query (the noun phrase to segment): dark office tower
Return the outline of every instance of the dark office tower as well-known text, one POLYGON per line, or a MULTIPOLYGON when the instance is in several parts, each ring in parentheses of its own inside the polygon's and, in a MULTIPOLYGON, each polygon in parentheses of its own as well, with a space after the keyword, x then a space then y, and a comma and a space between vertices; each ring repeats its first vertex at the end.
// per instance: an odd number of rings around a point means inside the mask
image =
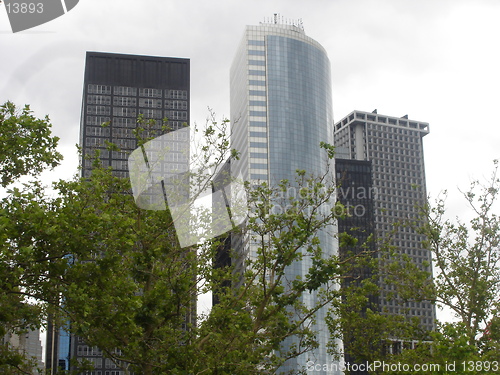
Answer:
MULTIPOLYGON (((227 160, 218 173, 217 173, 212 182, 212 215, 216 218, 229 213, 230 211, 230 190, 222 191, 226 186, 231 183, 231 165, 230 160, 227 160), (214 194, 218 191, 224 194, 214 194)), ((232 240, 237 235, 233 232, 231 233, 227 233, 217 237, 216 239, 219 243, 218 248, 214 256, 213 263, 214 270, 224 270, 234 264, 234 259, 231 258, 231 252, 232 240)), ((223 294, 224 290, 233 287, 230 278, 223 280, 212 290, 212 305, 214 306, 220 302, 220 295, 223 294)))
MULTIPOLYGON (((152 129, 155 133, 143 134, 147 136, 159 136, 167 131, 176 131, 189 123, 190 77, 190 59, 144 56, 94 52, 87 52, 85 70, 80 135, 80 144, 83 153, 82 166, 82 173, 85 178, 91 176, 92 162, 86 157, 95 155, 98 149, 102 163, 106 167, 111 166, 114 174, 119 177, 128 177, 128 158, 131 152, 137 148, 136 137, 133 132, 137 125, 137 120, 141 115, 146 121, 153 118, 156 122, 152 129), (107 146, 110 142, 118 146, 119 151, 110 151, 107 146), (168 119, 168 130, 162 130, 163 119, 168 119)), ((59 343, 59 353, 50 357, 57 357, 61 367, 69 349, 71 359, 77 360, 85 359, 91 362, 95 367, 94 375, 125 375, 124 371, 117 367, 110 359, 104 358, 99 348, 89 346, 79 337, 71 337, 70 347, 68 338, 59 332, 59 337, 52 337, 51 343, 53 347, 59 343)), ((188 156, 181 152, 172 152, 172 159, 162 166, 165 175, 181 170, 187 170, 188 156)), ((175 140, 183 143, 182 150, 189 150, 189 137, 175 140)), ((187 322, 195 322, 195 306, 190 317, 186 317, 187 322)))
MULTIPOLYGON (((189 124, 190 74, 190 59, 129 55, 93 52, 87 52, 84 83, 80 141, 83 152, 83 176, 89 176, 92 162, 85 159, 87 155, 93 155, 98 149, 104 166, 111 166, 116 176, 128 177, 128 156, 136 147, 136 139, 133 132, 137 125, 137 119, 140 114, 146 119, 153 119, 157 120, 156 131, 161 130, 162 119, 167 118, 169 127, 173 130, 181 128, 185 122, 189 124), (106 142, 112 142, 119 147, 121 151, 107 151, 106 142), (101 124, 109 122, 109 126, 102 127, 101 124)), ((172 162, 172 170, 181 170, 180 166, 174 164, 186 162, 179 160, 172 162)))
MULTIPOLYGON (((286 24, 276 15, 272 21, 255 26, 247 26, 231 67, 231 137, 232 147, 240 152, 240 159, 231 163, 231 171, 235 178, 239 172, 243 178, 253 184, 267 183, 274 187, 282 180, 295 181, 297 169, 319 176, 334 170, 318 145, 322 142, 332 143, 332 108, 330 63, 326 52, 320 44, 306 35, 300 22, 286 24)), ((311 364, 329 364, 327 371, 323 368, 318 374, 334 374, 333 358, 326 352, 329 335, 325 322, 328 305, 318 311, 313 329, 317 334, 319 348, 287 361, 280 371, 296 371, 311 364)), ((304 277, 312 265, 310 256, 304 258, 286 269, 285 284, 304 277)), ((240 244, 231 244, 238 253, 254 257, 257 250, 257 244, 253 243, 250 235, 239 239, 240 244)), ((318 234, 326 257, 336 254, 337 246, 335 239, 325 233, 318 234)), ((304 294, 302 302, 309 307, 315 306, 319 296, 313 292, 304 294)), ((283 342, 283 347, 287 349, 300 344, 294 337, 283 342)))
MULTIPOLYGON (((339 257, 352 266, 343 277, 340 287, 344 290, 343 297, 343 303, 348 303, 347 299, 351 297, 349 290, 352 286, 357 287, 361 286, 363 281, 374 277, 373 270, 367 265, 357 265, 348 261, 354 257, 367 254, 371 257, 376 257, 376 252, 374 210, 374 202, 377 192, 373 185, 372 176, 372 165, 370 161, 345 159, 349 155, 343 155, 341 150, 337 149, 335 162, 336 182, 338 187, 337 199, 343 206, 343 212, 337 212, 341 215, 338 220, 338 233, 350 235, 355 238, 357 242, 346 241, 339 244, 339 257)), ((345 363, 361 365, 353 354, 356 350, 356 337, 359 328, 347 326, 342 328, 345 363)), ((368 308, 373 311, 379 311, 379 298, 375 295, 370 295, 366 304, 359 313, 363 314, 368 308)), ((351 375, 363 375, 369 372, 359 370, 355 371, 351 370, 351 375)))
MULTIPOLYGON (((358 254, 375 250, 375 243, 374 202, 377 192, 373 185, 372 178, 372 170, 370 161, 355 160, 336 158, 335 162, 336 178, 338 188, 337 199, 343 206, 344 211, 342 216, 338 220, 338 232, 349 234, 358 240, 355 245, 343 246, 339 246, 339 255, 346 258, 350 254, 358 254)), ((372 270, 363 267, 353 270, 352 278, 347 278, 343 281, 346 285, 372 276, 372 270)), ((373 297, 370 302, 373 305, 378 305, 378 299, 373 297)))
MULTIPOLYGON (((347 159, 371 162, 373 181, 373 194, 375 233, 378 241, 391 237, 392 244, 402 253, 407 255, 422 269, 431 271, 431 252, 422 247, 423 237, 407 225, 399 225, 418 218, 418 207, 426 203, 426 188, 423 149, 423 137, 429 133, 429 123, 410 120, 405 116, 400 118, 380 115, 374 111, 373 113, 354 111, 334 125, 334 143, 347 159)), ((404 314, 409 311, 410 315, 420 319, 421 327, 427 330, 433 330, 435 319, 435 306, 428 302, 404 302, 397 298, 388 298, 392 291, 383 283, 379 302, 381 310, 391 314, 404 314)))

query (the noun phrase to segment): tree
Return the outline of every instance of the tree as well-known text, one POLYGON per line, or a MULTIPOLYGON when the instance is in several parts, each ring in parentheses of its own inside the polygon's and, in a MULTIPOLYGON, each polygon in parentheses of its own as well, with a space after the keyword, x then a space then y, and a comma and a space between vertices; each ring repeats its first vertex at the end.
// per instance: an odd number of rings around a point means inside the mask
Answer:
POLYGON ((423 221, 414 227, 428 239, 423 244, 433 252, 434 270, 433 288, 423 288, 424 284, 414 286, 414 293, 421 294, 452 311, 455 319, 453 322, 438 322, 436 331, 431 333, 430 340, 421 343, 418 350, 406 350, 392 360, 411 364, 432 363, 439 364, 441 368, 434 370, 433 374, 447 374, 446 365, 455 364, 454 373, 472 374, 497 373, 500 369, 500 350, 498 332, 498 323, 500 307, 500 238, 499 216, 496 214, 500 184, 498 176, 498 162, 494 160, 494 168, 490 179, 485 182, 473 181, 469 189, 462 194, 471 211, 471 219, 467 221, 459 218, 452 219, 446 218, 445 195, 437 199, 436 203, 422 208, 423 221))
POLYGON ((5 187, 23 175, 36 175, 43 171, 45 168, 57 166, 62 157, 56 150, 57 145, 59 138, 51 135, 51 125, 48 116, 43 119, 39 119, 34 116, 27 104, 20 112, 12 102, 8 101, 0 106, 0 186, 5 187))
POLYGON ((454 222, 445 218, 445 206, 444 199, 438 200, 435 206, 424 211, 427 218, 427 224, 422 227, 421 231, 428 239, 425 245, 432 250, 436 273, 434 280, 436 291, 436 302, 451 309, 463 328, 468 339, 469 345, 479 348, 479 337, 492 317, 497 317, 500 311, 500 225, 499 216, 495 213, 497 209, 500 184, 498 176, 498 162, 494 161, 495 166, 491 178, 484 184, 478 181, 473 181, 469 190, 462 193, 472 212, 473 218, 467 223, 458 218, 454 222))
MULTIPOLYGON (((322 213, 321 208, 330 203, 336 188, 321 178, 307 177, 305 171, 299 171, 295 182, 283 181, 273 188, 265 183, 256 187, 247 186, 250 216, 242 234, 250 236, 249 242, 254 242, 254 256, 246 258, 243 273, 236 272, 236 278, 232 277, 233 286, 224 290, 219 295, 219 303, 200 328, 202 348, 207 351, 201 353, 215 370, 214 374, 239 373, 274 373, 287 360, 307 352, 317 347, 315 333, 307 323, 315 319, 315 313, 338 297, 337 284, 341 263, 340 258, 324 256, 319 234, 330 225, 335 216, 335 204, 322 213), (285 270, 295 262, 307 257, 311 257, 312 265, 305 277, 287 281, 285 270), (317 302, 309 306, 303 302, 302 296, 316 291, 318 297, 317 302), (298 198, 286 194, 292 186, 302 192, 298 198), (283 340, 293 337, 297 340, 291 347, 282 347, 283 340)), ((297 368, 297 373, 306 370, 297 368)))
MULTIPOLYGON (((387 285, 391 285, 394 294, 386 294, 384 298, 393 299, 398 303, 422 300, 429 297, 429 285, 432 281, 428 272, 419 268, 409 257, 402 253, 392 244, 390 238, 375 240, 370 235, 364 243, 359 243, 358 238, 346 233, 340 233, 341 254, 346 253, 350 259, 341 270, 342 276, 341 298, 333 302, 332 313, 327 322, 332 336, 342 339, 344 362, 363 366, 380 361, 387 363, 397 363, 399 358, 391 349, 399 350, 404 348, 405 344, 417 341, 425 342, 430 340, 430 333, 421 328, 419 318, 412 315, 410 309, 401 309, 398 314, 391 313, 387 310, 380 307, 381 279, 387 285), (354 252, 358 256, 351 256, 354 252)), ((351 367, 346 369, 346 373, 358 373, 351 367)))
MULTIPOLYGON (((31 259, 28 254, 32 251, 31 243, 20 243, 19 238, 19 215, 23 216, 22 221, 38 221, 46 212, 44 203, 39 201, 31 206, 31 210, 14 214, 14 206, 24 199, 39 197, 40 187, 37 182, 29 184, 31 191, 28 195, 21 197, 18 189, 11 190, 8 196, 1 201, 0 210, 0 273, 2 277, 0 283, 0 338, 9 333, 21 333, 29 329, 40 327, 43 308, 28 298, 30 293, 24 280, 33 276, 32 272, 37 272, 36 267, 30 269, 31 259)), ((7 187, 24 175, 36 176, 46 168, 55 167, 62 157, 56 150, 58 138, 52 135, 48 117, 41 119, 35 117, 27 105, 20 112, 12 102, 7 102, 0 106, 0 186, 7 187)), ((17 373, 27 373, 29 366, 24 363, 28 361, 17 349, 3 343, 0 347, 0 371, 11 368, 17 373)))
MULTIPOLYGON (((2 203, 2 270, 6 276, 1 295, 24 301, 29 300, 31 318, 14 313, 12 318, 24 327, 29 322, 39 323, 50 314, 59 323, 70 321, 69 331, 83 339, 75 345, 98 347, 117 367, 143 374, 180 374, 273 373, 286 359, 295 357, 316 347, 315 333, 308 325, 317 310, 339 296, 335 285, 343 262, 336 257, 324 257, 318 233, 332 225, 337 211, 331 200, 336 187, 324 176, 308 176, 305 171, 298 171, 296 181, 282 181, 278 186, 245 186, 251 213, 239 234, 253 237, 256 257, 246 261, 244 269, 234 265, 216 269, 211 265, 224 238, 206 240, 190 248, 181 248, 176 238, 172 216, 169 211, 149 211, 138 208, 130 194, 130 181, 113 176, 110 170, 100 167, 97 157, 91 178, 57 182, 54 186, 57 196, 47 197, 40 183, 31 183, 12 190, 2 203), (193 303, 199 294, 216 289, 220 303, 195 324, 192 319, 193 303), (302 257, 310 257, 312 265, 306 277, 285 283, 284 270, 302 257), (306 293, 318 293, 318 303, 307 306, 301 300, 306 293), (282 198, 291 185, 303 193, 298 197, 282 198), (286 337, 295 337, 297 345, 284 349, 282 343, 286 337), (287 209, 277 212, 272 209, 279 204, 287 209), (221 287, 229 279, 232 287, 221 287)), ((202 168, 190 175, 191 181, 205 181, 210 167, 222 162, 229 155, 237 158, 237 153, 230 150, 225 130, 212 120, 202 136, 211 147, 200 147, 202 168)), ((74 365, 76 372, 91 367, 92 363, 74 365)), ((324 144, 325 158, 333 156, 330 148, 324 144)), ((210 214, 199 210, 195 215, 208 218, 210 214)), ((138 134, 149 129, 138 127, 138 134)))
POLYGON ((122 193, 129 189, 127 180, 112 177, 110 170, 95 168, 91 179, 58 183, 60 193, 54 213, 52 253, 65 249, 52 262, 60 263, 65 271, 60 273, 59 292, 64 298, 62 317, 71 319, 71 332, 84 339, 86 344, 98 347, 120 367, 144 374, 180 374, 273 373, 286 359, 293 358, 316 347, 314 332, 307 325, 317 310, 337 297, 336 280, 341 263, 337 257, 323 258, 318 232, 330 225, 335 216, 335 206, 319 212, 331 199, 335 188, 320 178, 309 177, 300 170, 294 185, 304 192, 299 198, 286 199, 286 210, 273 214, 273 209, 290 186, 289 181, 282 181, 279 186, 271 187, 266 184, 254 187, 246 185, 250 215, 242 233, 252 236, 257 248, 255 259, 247 260, 244 270, 231 266, 221 269, 213 269, 212 262, 222 240, 208 241, 189 249, 182 249, 176 241, 173 221, 168 211, 146 211, 137 207, 132 196, 122 193), (219 303, 195 325, 185 319, 191 314, 193 300, 201 293, 218 288, 219 303), (313 258, 313 266, 304 280, 298 279, 286 287, 284 283, 284 269, 302 257, 313 258), (303 294, 315 291, 322 295, 314 306, 305 306, 301 300, 303 294), (295 336, 301 344, 283 352, 281 345, 284 338, 295 336), (232 280, 232 287, 220 288, 222 280, 232 280))

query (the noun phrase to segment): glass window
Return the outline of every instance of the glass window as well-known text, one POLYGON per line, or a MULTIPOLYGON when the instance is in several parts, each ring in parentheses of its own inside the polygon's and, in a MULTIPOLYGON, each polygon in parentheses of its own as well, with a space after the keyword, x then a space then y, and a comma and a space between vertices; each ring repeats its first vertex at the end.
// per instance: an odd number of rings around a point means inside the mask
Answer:
POLYGON ((264 108, 267 104, 266 101, 260 101, 254 100, 250 100, 249 105, 252 106, 264 106, 264 108))
POLYGON ((110 117, 104 116, 87 116, 86 119, 86 124, 89 125, 102 125, 102 124, 110 121, 110 117))
POLYGON ((137 104, 137 99, 134 97, 125 97, 115 96, 113 99, 113 105, 120 106, 136 106, 137 104))
POLYGON ((87 114, 102 115, 110 115, 111 109, 112 108, 108 106, 88 105, 87 108, 87 114))
POLYGON ((188 102, 183 100, 166 100, 165 103, 165 108, 168 109, 172 109, 187 110, 188 108, 188 102))
POLYGON ((258 137, 265 138, 267 137, 267 133, 265 132, 260 132, 250 131, 250 137, 258 137))
POLYGON ((116 86, 115 86, 113 90, 114 95, 134 96, 138 95, 137 94, 137 88, 130 87, 116 86))
POLYGON ((127 128, 113 128, 112 135, 115 138, 136 138, 134 134, 133 133, 133 129, 127 128))
POLYGON ((268 114, 264 111, 250 111, 250 116, 262 117, 266 117, 267 115, 268 114))
POLYGON ((97 127, 91 126, 87 126, 86 129, 86 135, 89 136, 108 137, 109 137, 110 133, 110 129, 107 127, 95 126, 97 127))
POLYGON ((144 118, 161 119, 162 117, 162 110, 154 109, 145 109, 141 108, 138 112, 144 116, 144 118))
POLYGON ((254 56, 265 56, 265 51, 259 50, 250 50, 248 51, 249 55, 254 56))
POLYGON ((249 70, 249 75, 261 76, 265 76, 266 74, 267 73, 263 70, 249 70))
POLYGON ((111 105, 111 96, 101 95, 88 95, 87 98, 87 103, 90 104, 109 105, 111 105))
POLYGON ((113 114, 114 116, 133 117, 137 117, 137 113, 135 108, 121 107, 114 107, 113 110, 113 114))
POLYGON ((267 143, 263 142, 250 142, 250 147, 259 148, 267 148, 267 143))
POLYGON ((256 180, 267 180, 268 177, 267 174, 251 174, 250 178, 256 180))
POLYGON ((261 163, 251 163, 250 168, 257 169, 267 169, 267 164, 261 163))
POLYGON ((267 159, 267 153, 261 153, 251 152, 250 155, 251 158, 258 158, 267 159))
POLYGON ((248 43, 249 45, 260 46, 265 46, 265 42, 260 40, 249 40, 248 43))
POLYGON ((170 99, 181 99, 186 100, 188 99, 187 90, 166 90, 166 97, 170 99))
POLYGON ((249 65, 261 66, 265 66, 265 61, 261 60, 249 60, 249 65))
POLYGON ((259 86, 265 86, 266 84, 266 82, 264 81, 254 80, 250 80, 249 83, 250 85, 259 86))
POLYGON ((162 108, 162 101, 163 100, 159 99, 139 98, 139 106, 141 107, 158 108, 162 108))
POLYGON ((106 94, 110 95, 111 93, 111 86, 102 85, 90 84, 88 86, 88 93, 95 94, 106 94))
POLYGON ((187 112, 185 111, 178 111, 173 110, 169 111, 165 111, 165 117, 166 117, 170 120, 187 120, 188 118, 187 112))
POLYGON ((113 126, 124 127, 130 127, 134 128, 136 127, 137 123, 136 119, 129 118, 115 117, 112 122, 113 126))
POLYGON ((162 96, 162 91, 161 89, 147 88, 140 88, 139 91, 139 96, 144 97, 148 97, 161 98, 162 96))

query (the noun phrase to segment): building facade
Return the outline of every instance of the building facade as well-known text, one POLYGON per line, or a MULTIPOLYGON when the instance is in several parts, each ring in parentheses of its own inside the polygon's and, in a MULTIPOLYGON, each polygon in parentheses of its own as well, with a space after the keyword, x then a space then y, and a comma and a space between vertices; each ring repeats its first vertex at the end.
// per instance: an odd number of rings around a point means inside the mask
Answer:
MULTIPOLYGON (((337 199, 344 207, 344 215, 338 219, 338 232, 347 234, 352 236, 358 240, 356 244, 348 246, 339 246, 339 255, 342 257, 347 257, 351 254, 359 254, 365 251, 372 251, 376 250, 375 231, 374 206, 374 199, 377 194, 377 189, 373 186, 371 161, 336 158, 335 161, 336 181, 338 188, 337 199)), ((347 278, 342 281, 346 284, 368 278, 372 277, 372 271, 368 268, 364 267, 354 271, 351 279, 347 278)), ((369 302, 371 308, 378 305, 378 298, 372 295, 369 302)))
MULTIPOLYGON (((244 180, 253 184, 268 183, 274 187, 282 180, 295 181, 296 170, 306 170, 309 174, 322 175, 327 173, 330 163, 320 148, 320 142, 332 143, 333 130, 330 63, 325 50, 320 44, 306 35, 300 22, 285 24, 276 16, 272 21, 255 26, 247 26, 231 67, 230 82, 231 117, 231 146, 240 153, 240 159, 231 163, 231 173, 235 176, 240 172, 244 180)), ((326 351, 329 337, 325 321, 328 305, 318 312, 313 328, 317 333, 320 348, 285 362, 282 371, 298 370, 312 363, 324 365, 334 363, 326 351)), ((305 276, 312 264, 307 256, 293 264, 286 271, 286 283, 305 276)), ((337 253, 337 243, 332 233, 325 231, 319 235, 325 257, 337 253)), ((251 257, 255 254, 251 236, 239 238, 233 248, 251 257)), ((319 297, 313 292, 304 295, 302 302, 307 306, 314 306, 319 297)), ((299 343, 291 339, 283 343, 285 350, 299 343)))
MULTIPOLYGON (((94 155, 97 149, 104 167, 111 166, 116 176, 128 177, 128 156, 137 146, 137 140, 133 132, 137 125, 137 120, 140 115, 146 120, 155 119, 157 124, 151 128, 160 135, 164 119, 168 119, 168 127, 172 130, 177 130, 189 123, 190 87, 190 60, 178 58, 128 55, 87 51, 84 82, 80 139, 83 155, 82 163, 84 176, 89 176, 92 162, 88 157, 94 155), (108 151, 107 141, 117 145, 120 151, 108 151), (108 126, 101 126, 104 122, 108 126)), ((188 159, 172 161, 169 166, 174 170, 180 170, 184 168, 175 164, 188 164, 188 159)))
MULTIPOLYGON (((372 161, 349 159, 345 149, 337 148, 335 161, 336 183, 338 188, 337 199, 343 206, 343 215, 338 218, 338 233, 349 235, 356 239, 356 243, 349 241, 339 243, 339 256, 343 261, 347 261, 354 255, 366 254, 367 251, 372 253, 372 257, 376 257, 376 244, 374 210, 374 202, 377 192, 373 185, 372 176, 372 161)), ((365 265, 353 267, 344 276, 341 283, 343 304, 350 298, 349 290, 351 286, 360 287, 363 281, 374 277, 373 269, 365 265)), ((353 329, 352 325, 342 326, 342 332, 345 363, 361 365, 363 361, 356 358, 356 341, 359 330, 353 329)), ((380 305, 378 295, 369 295, 366 303, 361 312, 365 313, 367 309, 378 312, 380 305)), ((369 371, 361 371, 362 366, 358 366, 358 369, 349 371, 351 375, 366 375, 369 371)))
MULTIPOLYGON (((400 117, 383 116, 375 112, 353 111, 334 125, 334 143, 345 159, 360 163, 364 161, 371 163, 374 232, 378 242, 390 239, 390 244, 414 261, 422 270, 432 272, 430 251, 422 247, 423 236, 419 234, 411 227, 405 224, 409 220, 419 220, 418 207, 422 207, 427 201, 423 147, 423 137, 429 133, 429 124, 424 122, 409 120, 408 116, 400 117)), ((434 329, 435 319, 435 306, 429 302, 405 302, 396 295, 393 299, 394 290, 388 285, 381 282, 382 291, 379 300, 380 311, 390 314, 400 314, 418 318, 423 329, 429 331, 434 329)))
POLYGON ((51 315, 49 317, 47 323, 45 353, 45 367, 48 371, 49 374, 55 374, 59 370, 70 370, 70 345, 71 337, 66 327, 60 327, 56 325, 51 315))
POLYGON ((40 332, 39 328, 34 330, 27 330, 26 332, 18 333, 9 332, 2 337, 0 337, 0 345, 6 345, 14 349, 18 350, 20 354, 24 356, 36 367, 32 373, 37 374, 39 373, 38 369, 43 369, 42 352, 42 344, 40 338, 40 332))

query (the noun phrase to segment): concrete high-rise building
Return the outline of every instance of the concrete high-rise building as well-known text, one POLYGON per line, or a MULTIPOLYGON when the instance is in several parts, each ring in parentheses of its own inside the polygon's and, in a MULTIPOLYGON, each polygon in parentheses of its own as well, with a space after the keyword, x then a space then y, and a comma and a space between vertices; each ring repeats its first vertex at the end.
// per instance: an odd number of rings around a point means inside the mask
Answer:
MULTIPOLYGON (((137 148, 137 138, 134 132, 138 124, 137 120, 140 115, 146 120, 153 119, 157 122, 143 136, 158 136, 168 131, 178 130, 189 124, 190 92, 190 60, 182 58, 160 57, 94 52, 87 52, 85 69, 80 134, 80 145, 82 149, 82 176, 87 177, 91 176, 92 162, 88 157, 94 156, 97 150, 104 168, 111 166, 115 176, 128 178, 128 158, 131 152, 137 148), (107 148, 109 143, 115 144, 120 149, 111 151, 107 148), (168 129, 162 129, 164 119, 168 119, 168 129)), ((95 374, 123 375, 125 372, 118 368, 115 363, 103 357, 101 350, 89 346, 79 337, 67 337, 66 333, 58 327, 52 327, 53 334, 49 335, 48 346, 53 351, 46 356, 52 359, 47 366, 56 374, 55 364, 65 370, 69 370, 67 359, 86 359, 95 365, 95 374)), ((175 154, 173 159, 162 165, 165 175, 188 169, 188 156, 180 152, 175 154)), ((189 137, 179 141, 184 142, 182 149, 189 150, 189 137)), ((190 322, 195 322, 195 306, 192 315, 185 319, 190 322)))
MULTIPOLYGON (((429 124, 424 122, 409 120, 408 116, 400 117, 383 116, 375 112, 353 111, 334 125, 334 144, 344 160, 353 164, 371 163, 371 179, 370 198, 373 204, 374 233, 378 241, 391 238, 391 244, 409 257, 423 270, 431 272, 431 252, 422 247, 423 236, 407 225, 400 225, 419 218, 418 207, 426 203, 426 188, 423 147, 423 137, 429 133, 429 124)), ((391 314, 404 314, 419 318, 421 327, 429 331, 435 328, 435 306, 429 302, 404 302, 397 296, 393 299, 394 290, 388 285, 381 282, 382 291, 378 302, 381 311, 391 314)), ((397 347, 400 343, 394 341, 395 348, 389 350, 399 351, 397 347)), ((351 167, 350 176, 354 171, 351 167)))
POLYGON ((8 345, 10 348, 18 350, 20 354, 26 357, 37 368, 31 373, 36 374, 39 373, 38 369, 43 369, 42 354, 42 346, 40 338, 40 329, 30 330, 29 329, 25 332, 19 333, 8 332, 7 334, 0 338, 0 345, 8 345))
MULTIPOLYGON (((297 170, 305 170, 309 173, 319 175, 326 174, 329 166, 333 177, 333 169, 320 147, 320 142, 332 143, 333 128, 330 63, 325 49, 317 42, 306 35, 300 22, 284 22, 276 15, 274 19, 256 26, 247 26, 232 64, 230 78, 231 124, 232 147, 240 152, 240 159, 231 163, 231 172, 235 177, 240 172, 243 179, 255 184, 266 182, 275 187, 283 178, 294 182, 297 170)), ((328 330, 325 324, 327 306, 318 311, 313 328, 317 333, 320 348, 285 362, 282 371, 297 370, 311 363, 333 365, 332 358, 327 354, 328 330)), ((285 284, 305 275, 312 265, 309 256, 287 268, 285 284)), ((325 231, 320 235, 325 257, 337 252, 337 243, 333 235, 325 231)), ((231 246, 238 251, 242 251, 250 257, 255 255, 255 245, 248 236, 231 246)), ((303 295, 303 303, 307 306, 312 306, 319 300, 315 292, 303 295)), ((282 343, 285 349, 299 343, 292 338, 282 343)), ((334 373, 334 370, 317 373, 334 373)))

